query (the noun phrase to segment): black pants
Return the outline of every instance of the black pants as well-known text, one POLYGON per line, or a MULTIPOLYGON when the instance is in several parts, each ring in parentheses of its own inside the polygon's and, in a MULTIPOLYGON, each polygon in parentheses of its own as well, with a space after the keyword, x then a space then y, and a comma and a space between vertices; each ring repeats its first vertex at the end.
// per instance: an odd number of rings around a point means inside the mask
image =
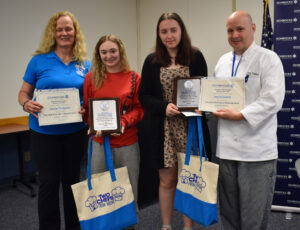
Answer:
POLYGON ((86 130, 84 129, 75 133, 64 135, 47 135, 35 132, 31 130, 31 150, 36 159, 40 182, 38 197, 38 204, 39 226, 39 230, 60 230, 59 186, 61 181, 62 186, 65 222, 66 230, 73 229, 80 229, 80 227, 75 204, 71 188, 70 186, 79 181, 80 171, 80 164, 84 151, 86 130))

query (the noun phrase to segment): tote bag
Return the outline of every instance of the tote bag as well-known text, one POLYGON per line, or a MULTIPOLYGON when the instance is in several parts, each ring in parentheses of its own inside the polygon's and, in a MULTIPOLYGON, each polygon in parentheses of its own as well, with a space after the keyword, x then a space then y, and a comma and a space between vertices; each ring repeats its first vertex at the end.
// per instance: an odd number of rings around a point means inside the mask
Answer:
POLYGON ((218 222, 217 193, 217 186, 219 167, 218 165, 208 161, 206 155, 204 146, 201 121, 201 117, 189 117, 188 137, 186 149, 186 154, 182 153, 178 153, 178 181, 175 194, 174 207, 176 209, 193 220, 205 226, 207 226, 218 222), (191 155, 191 150, 192 144, 193 142, 193 151, 194 155, 191 155), (198 151, 198 142, 199 146, 200 156, 197 155, 198 151), (197 131, 197 123, 198 125, 198 134, 197 131), (205 156, 203 158, 203 151, 205 156))
POLYGON ((128 174, 127 167, 115 169, 114 170, 108 135, 104 135, 104 147, 106 166, 108 171, 101 173, 91 175, 92 146, 93 136, 91 138, 89 152, 89 159, 87 171, 87 179, 71 186, 75 201, 78 215, 81 227, 82 230, 118 230, 137 223, 135 208, 134 198, 128 174))

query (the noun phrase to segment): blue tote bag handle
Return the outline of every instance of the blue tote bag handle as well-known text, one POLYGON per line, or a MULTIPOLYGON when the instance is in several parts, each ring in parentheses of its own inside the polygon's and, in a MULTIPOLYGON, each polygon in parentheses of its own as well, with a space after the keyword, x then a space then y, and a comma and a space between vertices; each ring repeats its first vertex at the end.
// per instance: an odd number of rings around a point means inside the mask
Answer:
POLYGON ((200 160, 200 172, 202 168, 202 163, 203 151, 205 156, 205 160, 207 160, 207 157, 205 149, 203 136, 201 116, 196 116, 194 117, 189 117, 188 133, 186 149, 185 165, 189 165, 191 152, 192 144, 193 142, 193 155, 198 155, 198 144, 199 142, 200 160))
POLYGON ((105 135, 104 138, 104 149, 106 165, 107 171, 110 171, 111 179, 112 181, 116 181, 115 171, 112 158, 111 149, 109 139, 109 135, 105 135))
POLYGON ((205 161, 207 161, 207 156, 205 148, 203 134, 202 125, 202 121, 200 116, 198 116, 197 119, 197 123, 198 137, 199 141, 200 157, 200 172, 202 168, 202 161, 203 153, 204 151, 205 161))
MULTIPOLYGON (((115 170, 113 164, 112 156, 111 151, 109 139, 109 137, 108 135, 104 135, 104 151, 106 166, 107 170, 110 171, 111 179, 112 181, 116 181, 115 170)), ((88 186, 89 190, 92 190, 91 179, 91 170, 92 152, 92 144, 94 136, 93 134, 90 139, 89 148, 89 159, 87 168, 87 172, 88 186)))
POLYGON ((186 152, 185 165, 189 165, 191 152, 192 146, 192 142, 193 144, 193 155, 197 155, 198 151, 197 148, 198 148, 196 127, 196 122, 195 117, 190 117, 189 120, 188 128, 188 132, 186 148, 186 152))

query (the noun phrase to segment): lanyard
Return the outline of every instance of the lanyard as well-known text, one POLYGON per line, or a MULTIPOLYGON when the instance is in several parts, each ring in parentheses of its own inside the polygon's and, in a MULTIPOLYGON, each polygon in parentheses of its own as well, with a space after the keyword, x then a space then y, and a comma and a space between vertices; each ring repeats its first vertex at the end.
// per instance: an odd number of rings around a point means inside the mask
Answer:
POLYGON ((234 70, 236 55, 234 51, 233 53, 233 61, 232 68, 232 72, 231 76, 234 77, 235 77, 241 61, 242 59, 242 55, 239 61, 235 70, 234 72, 234 70))

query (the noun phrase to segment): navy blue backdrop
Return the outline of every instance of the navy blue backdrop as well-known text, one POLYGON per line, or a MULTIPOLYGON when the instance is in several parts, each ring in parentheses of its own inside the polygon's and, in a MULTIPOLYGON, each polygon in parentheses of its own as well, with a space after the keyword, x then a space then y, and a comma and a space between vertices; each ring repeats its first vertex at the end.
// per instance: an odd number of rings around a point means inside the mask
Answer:
POLYGON ((274 0, 274 35, 273 39, 275 52, 280 56, 285 70, 286 92, 284 103, 282 108, 278 115, 278 142, 279 156, 277 170, 278 170, 273 205, 273 210, 293 211, 300 212, 300 178, 298 177, 295 165, 296 160, 300 159, 300 0, 274 0))

